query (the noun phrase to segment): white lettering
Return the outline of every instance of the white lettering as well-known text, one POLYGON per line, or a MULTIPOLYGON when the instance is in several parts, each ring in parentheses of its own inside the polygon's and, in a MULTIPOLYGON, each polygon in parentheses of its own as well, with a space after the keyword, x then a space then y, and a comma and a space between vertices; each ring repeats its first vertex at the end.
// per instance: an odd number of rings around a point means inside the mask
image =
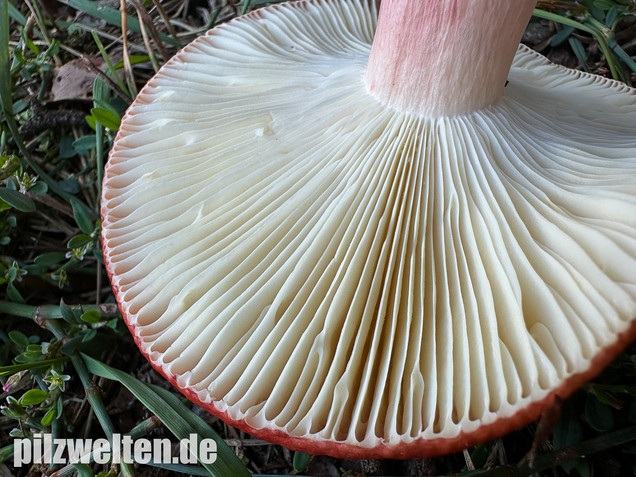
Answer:
POLYGON ((147 464, 152 458, 152 449, 151 442, 146 439, 138 439, 134 444, 134 449, 135 461, 141 464, 147 464))
POLYGON ((51 434, 47 433, 43 435, 43 463, 48 464, 52 464, 52 455, 53 451, 52 446, 53 448, 52 438, 51 434))
POLYGON ((121 463, 121 438, 120 434, 113 434, 112 441, 112 463, 117 465, 121 463))
POLYGON ((105 438, 95 439, 65 439, 55 438, 50 434, 38 433, 29 439, 25 438, 15 439, 14 445, 13 465, 17 468, 30 464, 53 464, 60 465, 80 463, 85 464, 95 463, 99 465, 129 463, 147 464, 152 461, 158 463, 196 464, 197 459, 206 464, 213 464, 217 458, 217 443, 212 439, 207 438, 199 440, 198 435, 193 433, 179 442, 179 455, 172 457, 172 442, 168 438, 158 439, 148 439, 142 438, 134 440, 128 435, 113 434, 111 442, 105 438))
POLYGON ((201 440, 199 448, 199 459, 201 463, 206 464, 211 464, 215 462, 217 457, 217 443, 213 439, 209 438, 205 438, 201 440))
POLYGON ((41 438, 42 434, 34 434, 33 442, 32 455, 32 462, 40 464, 42 463, 42 445, 41 438))
POLYGON ((190 434, 189 438, 181 440, 180 445, 180 462, 183 464, 196 464, 197 460, 197 438, 198 438, 197 434, 190 434))
POLYGON ((153 439, 153 461, 156 463, 171 463, 171 444, 170 439, 164 438, 162 439, 153 439))
POLYGON ((133 441, 132 436, 124 435, 122 439, 122 451, 123 453, 122 458, 122 462, 131 464, 134 462, 132 453, 133 449, 133 441))
POLYGON ((28 439, 16 439, 14 446, 14 454, 13 463, 14 467, 18 468, 25 464, 32 463, 32 442, 28 439))
POLYGON ((66 449, 66 439, 57 438, 54 439, 55 445, 55 451, 53 457, 52 463, 59 464, 67 464, 66 460, 63 456, 66 449))
POLYGON ((93 459, 95 463, 100 464, 107 464, 110 459, 110 442, 106 439, 101 438, 94 441, 93 454, 93 459))
POLYGON ((92 439, 68 439, 67 443, 69 459, 69 463, 77 463, 90 464, 90 456, 92 445, 92 439))

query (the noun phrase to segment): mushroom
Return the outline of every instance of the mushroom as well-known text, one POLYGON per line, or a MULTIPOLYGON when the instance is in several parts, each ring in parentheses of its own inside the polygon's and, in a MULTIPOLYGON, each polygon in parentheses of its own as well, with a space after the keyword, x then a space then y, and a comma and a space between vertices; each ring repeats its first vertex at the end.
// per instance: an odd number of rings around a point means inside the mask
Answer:
POLYGON ((176 54, 145 87, 124 117, 104 176, 102 208, 104 260, 122 313, 139 347, 151 364, 192 401, 249 433, 294 449, 351 458, 404 458, 445 454, 503 434, 533 420, 558 396, 565 397, 607 365, 636 334, 636 91, 615 81, 557 66, 518 43, 533 9, 533 0, 383 0, 378 27, 375 2, 362 0, 311 0, 266 7, 217 27, 176 54))

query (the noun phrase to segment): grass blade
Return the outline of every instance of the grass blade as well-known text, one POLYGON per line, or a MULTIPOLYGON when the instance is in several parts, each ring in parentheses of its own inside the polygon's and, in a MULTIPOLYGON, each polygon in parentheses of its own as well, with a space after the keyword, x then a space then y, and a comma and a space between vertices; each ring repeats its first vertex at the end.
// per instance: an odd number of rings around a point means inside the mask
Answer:
POLYGON ((560 15, 538 9, 533 10, 533 16, 566 25, 588 33, 594 37, 598 44, 608 64, 613 78, 616 79, 622 78, 614 60, 614 56, 611 51, 608 45, 605 37, 602 32, 597 29, 590 26, 560 15))
MULTIPOLYGON (((61 3, 74 8, 87 14, 105 21, 113 26, 121 27, 121 18, 119 10, 102 5, 101 3, 89 0, 59 0, 61 3)), ((128 21, 128 28, 135 33, 141 33, 141 29, 139 21, 135 18, 129 16, 128 21)), ((182 45, 169 36, 162 33, 159 33, 162 40, 176 47, 181 47, 182 45)))
POLYGON ((158 387, 145 384, 126 373, 106 365, 86 355, 82 355, 88 369, 91 373, 104 378, 117 381, 123 385, 137 397, 151 412, 155 414, 170 431, 179 439, 187 439, 191 433, 196 432, 200 438, 213 438, 217 444, 217 461, 213 464, 202 464, 213 477, 251 477, 249 472, 234 453, 216 433, 212 430, 208 424, 190 410, 176 397, 168 391, 158 387))
POLYGON ((7 187, 0 187, 0 198, 5 202, 14 208, 20 211, 25 212, 32 212, 36 210, 36 206, 32 199, 18 191, 6 188, 7 187))
POLYGON ((42 367, 47 367, 51 365, 58 364, 68 361, 68 358, 51 358, 53 359, 48 359, 34 362, 24 363, 13 365, 0 366, 0 377, 11 375, 18 372, 25 370, 36 369, 42 367))
POLYGON ((10 3, 9 2, 8 9, 9 15, 17 22, 21 25, 25 26, 27 21, 26 19, 19 11, 15 6, 10 3))
POLYGON ((148 465, 161 469, 169 471, 172 473, 178 473, 191 475, 198 476, 208 476, 209 474, 207 470, 201 467, 191 465, 181 464, 162 464, 151 462, 149 462, 148 465))
POLYGON ((10 65, 9 48, 9 0, 0 0, 0 99, 3 111, 13 111, 11 89, 10 65))
MULTIPOLYGON (((55 305, 47 305, 35 306, 5 301, 0 301, 0 313, 8 314, 14 316, 36 320, 55 320, 64 318, 61 306, 55 305)), ((84 305, 73 305, 66 308, 84 312, 90 310, 96 310, 107 316, 117 316, 119 312, 113 305, 105 304, 99 305, 88 304, 84 305)))

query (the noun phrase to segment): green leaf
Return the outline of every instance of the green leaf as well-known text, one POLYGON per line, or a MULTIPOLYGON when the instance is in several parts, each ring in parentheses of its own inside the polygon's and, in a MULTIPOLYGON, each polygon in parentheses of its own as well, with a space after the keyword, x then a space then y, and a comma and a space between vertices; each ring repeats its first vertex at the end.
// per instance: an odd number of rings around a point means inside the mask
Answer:
POLYGON ((599 4, 601 5, 601 7, 597 6, 595 1, 595 4, 589 7, 589 13, 600 22, 604 22, 605 20, 605 12, 603 8, 602 9, 603 4, 599 4))
POLYGON ((67 243, 67 249, 73 249, 78 248, 91 243, 93 239, 88 235, 82 234, 72 237, 67 243))
POLYGON ((301 452, 295 452, 293 459, 293 467, 296 472, 304 472, 308 468, 312 455, 307 453, 301 452))
POLYGON ((59 142, 59 158, 66 159, 74 157, 78 153, 73 146, 73 138, 70 136, 63 136, 59 142))
POLYGON ((35 202, 32 199, 17 191, 9 189, 5 187, 0 187, 0 198, 17 210, 24 212, 32 212, 36 210, 35 202))
POLYGON ((38 195, 42 195, 47 193, 48 191, 48 186, 45 182, 39 181, 31 187, 29 189, 29 193, 38 195))
POLYGON ((77 199, 71 199, 71 203, 74 217, 76 222, 80 229, 84 234, 90 235, 93 230, 93 224, 91 218, 87 213, 85 208, 82 205, 77 199))
POLYGON ((30 343, 26 335, 25 335, 21 332, 17 330, 13 330, 8 333, 8 335, 10 340, 14 343, 22 348, 26 348, 30 343))
POLYGON ((207 423, 189 409, 175 396, 168 391, 162 388, 145 384, 124 372, 110 367, 86 355, 81 354, 89 371, 98 376, 120 382, 140 400, 151 412, 155 414, 172 433, 179 439, 187 439, 191 433, 197 433, 200 439, 211 438, 217 442, 217 458, 214 464, 202 464, 212 476, 221 477, 229 476, 238 477, 250 477, 250 473, 227 445, 211 428, 207 423))
POLYGON ((83 151, 95 148, 96 146, 96 137, 94 134, 91 134, 80 137, 73 143, 74 150, 83 151))
POLYGON ((28 364, 37 363, 41 361, 41 359, 42 355, 40 354, 36 356, 30 355, 27 353, 21 353, 14 358, 14 362, 20 364, 28 364))
MULTIPOLYGON (((81 193, 82 188, 77 179, 67 179, 59 182, 59 187, 67 193, 72 195, 81 193)), ((68 199, 69 203, 73 198, 72 197, 68 199)), ((83 207, 84 204, 80 202, 83 207)))
POLYGON ((16 172, 20 170, 21 166, 20 162, 17 156, 13 155, 9 156, 0 155, 0 180, 3 180, 11 176, 16 172))
POLYGON ((81 319, 86 322, 91 323, 97 323, 101 320, 101 316, 98 310, 88 310, 81 315, 81 319))
POLYGON ((108 98, 101 99, 103 98, 94 98, 93 101, 95 105, 95 108, 100 109, 111 112, 112 113, 119 118, 120 116, 119 112, 117 110, 107 99, 108 98))
POLYGON ((611 0, 595 0, 594 2, 594 6, 602 10, 609 10, 614 7, 615 7, 615 2, 611 0))
POLYGON ((97 330, 95 329, 85 329, 83 333, 82 339, 82 343, 88 342, 94 339, 97 335, 97 330))
POLYGON ((97 128, 97 123, 96 119, 92 116, 86 116, 86 121, 90 127, 94 130, 98 129, 97 128))
POLYGON ((113 131, 119 130, 121 120, 118 115, 117 115, 111 111, 102 108, 97 107, 91 109, 91 114, 94 119, 105 127, 113 131))
POLYGON ((26 302, 22 296, 13 283, 8 283, 7 286, 6 293, 10 300, 16 303, 24 304, 26 302))
POLYGON ((40 51, 36 44, 29 38, 25 36, 23 36, 23 40, 25 41, 26 45, 29 49, 34 55, 39 55, 40 51))
POLYGON ((25 110, 29 105, 29 100, 25 99, 21 99, 17 101, 13 104, 12 113, 15 115, 19 114, 25 110))
POLYGON ((47 412, 42 418, 40 422, 44 426, 50 426, 56 414, 56 408, 52 408, 47 411, 47 412))
POLYGON ((618 8, 614 5, 607 11, 605 22, 608 27, 613 28, 617 22, 619 18, 619 12, 618 8))
POLYGON ((48 252, 50 253, 45 253, 38 256, 34 259, 34 263, 41 266, 46 266, 59 264, 60 262, 64 261, 65 257, 65 252, 48 252))
POLYGON ((63 400, 61 396, 57 399, 55 408, 56 410, 56 416, 54 416, 58 419, 61 418, 63 410, 63 400))
POLYGON ((73 309, 72 309, 68 306, 62 301, 60 303, 60 309, 62 318, 66 321, 70 323, 76 323, 77 321, 77 317, 73 309))
POLYGON ((17 400, 11 396, 7 396, 7 401, 8 407, 3 406, 2 411, 3 414, 19 419, 26 415, 26 411, 21 405, 18 400, 17 400))
POLYGON ((20 405, 36 405, 41 403, 46 400, 49 396, 48 391, 44 391, 39 389, 31 389, 26 392, 19 400, 20 405))

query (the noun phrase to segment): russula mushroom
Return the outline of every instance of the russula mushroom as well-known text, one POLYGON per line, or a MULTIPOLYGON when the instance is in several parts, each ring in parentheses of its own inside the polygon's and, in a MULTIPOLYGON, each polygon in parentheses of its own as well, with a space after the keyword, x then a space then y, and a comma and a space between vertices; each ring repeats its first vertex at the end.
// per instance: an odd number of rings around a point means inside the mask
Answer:
POLYGON ((535 3, 531 0, 383 0, 374 46, 376 3, 362 0, 312 0, 267 7, 217 27, 182 50, 147 84, 125 116, 109 160, 103 186, 103 251, 118 303, 138 346, 155 368, 191 400, 247 432, 294 449, 353 458, 399 458, 443 454, 503 434, 534 419, 558 396, 565 397, 604 367, 636 334, 636 91, 618 82, 557 66, 518 43, 535 3))

